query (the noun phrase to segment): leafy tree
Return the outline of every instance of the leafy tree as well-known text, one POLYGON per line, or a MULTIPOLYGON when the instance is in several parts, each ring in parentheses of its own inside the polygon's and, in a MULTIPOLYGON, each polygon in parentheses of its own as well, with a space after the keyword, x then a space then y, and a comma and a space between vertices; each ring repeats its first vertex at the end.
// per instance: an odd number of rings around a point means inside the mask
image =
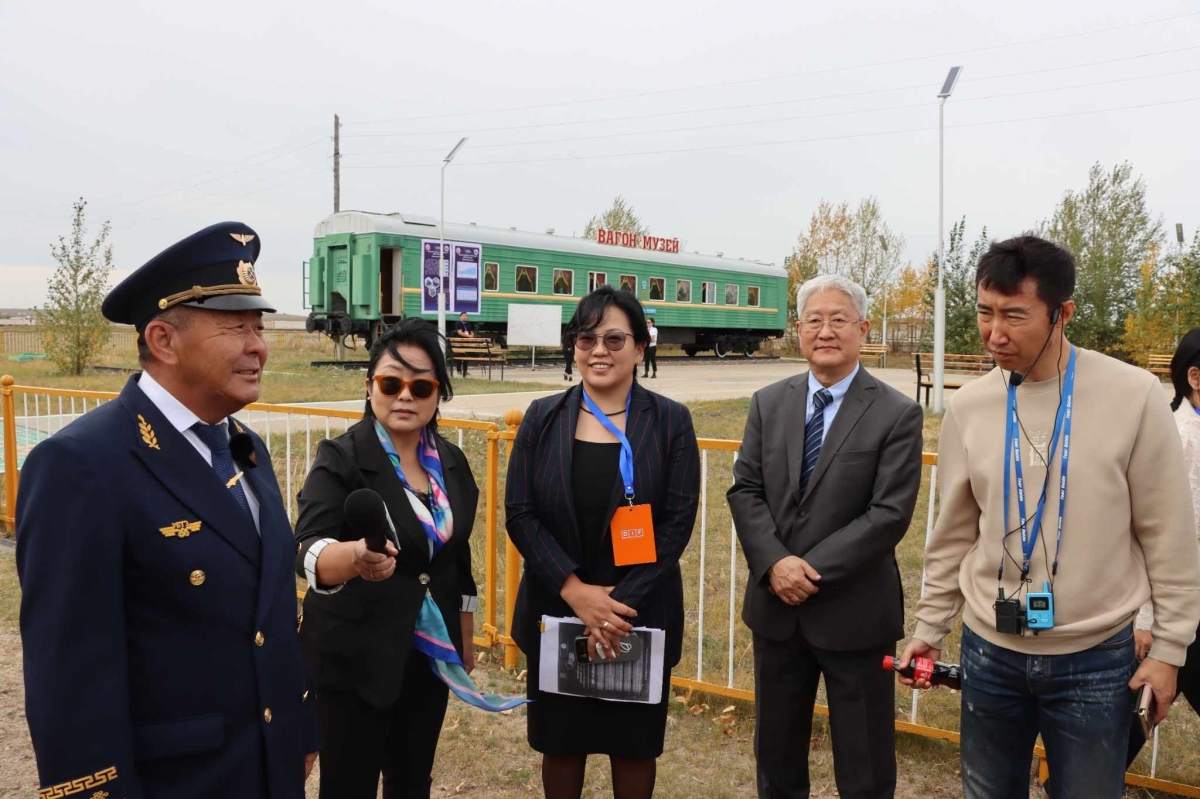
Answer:
POLYGON ((1175 347, 1174 306, 1171 293, 1175 283, 1174 274, 1164 272, 1159 262, 1158 246, 1151 247, 1147 257, 1139 267, 1139 281, 1135 287, 1133 307, 1124 322, 1124 332, 1122 340, 1125 351, 1132 362, 1144 367, 1148 365, 1148 354, 1171 352, 1175 347))
POLYGON ((1083 346, 1116 355, 1129 356, 1123 345, 1126 320, 1133 311, 1142 282, 1142 267, 1152 255, 1152 249, 1163 240, 1162 220, 1152 216, 1146 204, 1145 185, 1141 178, 1134 178, 1132 164, 1125 162, 1106 172, 1098 162, 1089 170, 1087 187, 1081 191, 1067 191, 1050 219, 1041 223, 1040 232, 1069 249, 1076 256, 1078 269, 1075 297, 1078 311, 1072 323, 1072 340, 1083 346))
POLYGON ((889 348, 903 343, 908 350, 913 350, 926 339, 927 329, 932 323, 931 306, 927 305, 926 297, 932 290, 930 283, 930 272, 927 268, 919 270, 909 264, 902 268, 891 285, 888 292, 889 348))
POLYGON ((649 234, 649 229, 636 214, 632 206, 621 196, 617 196, 608 210, 593 217, 588 221, 582 237, 589 239, 595 238, 597 230, 602 228, 609 230, 632 233, 642 236, 649 234))
POLYGON ((109 341, 111 326, 101 313, 101 305, 107 293, 113 268, 113 257, 109 223, 105 222, 96 238, 88 242, 85 215, 86 203, 81 197, 74 205, 72 231, 69 239, 60 236, 58 245, 51 245, 51 253, 58 265, 48 285, 46 305, 37 310, 38 321, 46 336, 45 352, 61 373, 73 375, 80 375, 109 341))
MULTIPOLYGON (((977 291, 975 281, 975 271, 979 260, 990 244, 986 227, 981 230, 978 238, 968 251, 966 247, 966 219, 964 217, 951 228, 948 246, 945 250, 945 264, 943 280, 946 296, 945 352, 961 354, 985 354, 986 350, 980 338, 976 318, 977 291)), ((933 315, 937 282, 937 252, 929 257, 926 266, 928 289, 926 295, 926 307, 930 320, 926 330, 927 336, 924 346, 933 348, 933 315)))
POLYGON ((790 300, 789 311, 794 319, 795 289, 806 280, 820 274, 837 274, 849 277, 862 285, 873 302, 881 301, 880 290, 898 267, 905 243, 903 236, 892 231, 884 219, 877 198, 871 197, 861 201, 852 211, 847 201, 836 205, 823 199, 810 219, 808 230, 798 236, 796 247, 784 262, 789 274, 790 300))

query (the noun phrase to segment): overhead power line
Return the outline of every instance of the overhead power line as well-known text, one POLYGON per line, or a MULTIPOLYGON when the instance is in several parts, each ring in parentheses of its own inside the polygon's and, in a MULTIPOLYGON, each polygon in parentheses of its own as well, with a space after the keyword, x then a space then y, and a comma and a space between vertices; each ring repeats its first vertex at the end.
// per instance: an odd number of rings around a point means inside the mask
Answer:
MULTIPOLYGON (((938 130, 936 126, 926 126, 892 130, 802 138, 703 146, 690 148, 662 149, 617 153, 485 161, 468 161, 456 162, 459 168, 480 166, 564 162, 571 161, 606 160, 654 155, 680 154, 732 149, 739 149, 886 136, 938 130)), ((1064 113, 970 123, 963 123, 944 126, 948 128, 965 128, 989 126, 1082 116, 1113 112, 1177 105, 1200 101, 1200 96, 1165 101, 1064 113)), ((346 168, 371 169, 427 169, 437 167, 433 164, 400 164, 396 165, 366 165, 346 168)))
POLYGON ((598 97, 470 111, 371 120, 348 124, 367 125, 449 118, 495 113, 532 110, 658 96, 668 94, 744 85, 892 65, 992 51, 1082 37, 1181 20, 1200 16, 1200 11, 1091 30, 985 46, 850 65, 713 83, 598 97))
MULTIPOLYGON (((923 82, 913 84, 850 92, 845 92, 754 103, 714 106, 696 109, 665 111, 609 117, 600 117, 580 120, 530 123, 526 124, 417 132, 417 131, 359 134, 345 134, 344 138, 399 138, 444 135, 454 135, 564 127, 698 114, 769 107, 834 99, 841 99, 927 88, 939 86, 937 82, 923 82)), ((978 82, 1013 77, 1019 77, 1122 62, 1200 49, 1200 44, 1188 47, 1078 64, 978 77, 961 83, 978 82)))
MULTIPOLYGON (((577 142, 639 136, 689 132, 779 123, 824 118, 911 109, 936 105, 935 101, 793 116, 700 125, 582 136, 477 145, 471 151, 490 149, 577 142)), ((1027 90, 956 99, 957 104, 1063 91, 1107 85, 1140 81, 1200 72, 1200 66, 1189 69, 1132 77, 1040 89, 1027 90)), ((441 152, 444 148, 432 147, 419 150, 408 149, 397 151, 368 151, 344 153, 343 155, 355 157, 378 155, 410 154, 416 152, 441 152)))

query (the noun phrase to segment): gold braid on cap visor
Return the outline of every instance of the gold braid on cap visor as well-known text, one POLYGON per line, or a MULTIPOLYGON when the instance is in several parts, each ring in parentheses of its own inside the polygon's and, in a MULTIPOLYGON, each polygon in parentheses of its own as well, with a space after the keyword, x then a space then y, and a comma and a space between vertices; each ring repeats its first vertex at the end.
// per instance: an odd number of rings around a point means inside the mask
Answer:
POLYGON ((261 296, 261 287, 253 286, 238 283, 204 287, 196 285, 189 289, 158 300, 158 310, 164 310, 184 302, 202 300, 209 297, 228 295, 250 295, 261 296))

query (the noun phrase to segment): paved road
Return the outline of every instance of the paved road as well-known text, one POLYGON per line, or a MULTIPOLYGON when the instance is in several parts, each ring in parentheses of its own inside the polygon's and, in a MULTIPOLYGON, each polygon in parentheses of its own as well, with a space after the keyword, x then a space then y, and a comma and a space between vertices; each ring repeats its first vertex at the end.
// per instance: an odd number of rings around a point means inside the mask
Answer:
MULTIPOLYGON (((806 367, 802 361, 754 360, 750 361, 697 363, 661 368, 657 377, 642 381, 648 388, 682 402, 748 397, 757 389, 804 371, 806 367)), ((562 380, 562 372, 555 367, 533 371, 525 369, 507 370, 506 377, 508 381, 556 385, 561 387, 551 391, 542 390, 514 393, 463 395, 457 396, 443 408, 443 414, 450 417, 492 419, 502 418, 505 411, 514 408, 525 410, 533 400, 566 389, 570 384, 562 380)), ((873 374, 909 396, 915 393, 915 372, 910 369, 870 369, 873 374)), ((356 409, 361 407, 362 399, 342 402, 305 403, 310 407, 356 409)))

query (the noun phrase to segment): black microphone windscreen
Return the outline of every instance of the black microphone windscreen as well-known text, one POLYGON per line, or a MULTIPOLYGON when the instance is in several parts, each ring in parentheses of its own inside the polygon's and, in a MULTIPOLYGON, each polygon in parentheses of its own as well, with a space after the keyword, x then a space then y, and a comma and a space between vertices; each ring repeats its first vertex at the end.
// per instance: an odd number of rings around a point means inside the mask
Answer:
POLYGON ((1025 378, 1024 374, 1015 371, 1010 374, 1010 386, 1015 387, 1021 385, 1025 378))
POLYGON ((252 457, 255 451, 253 439, 246 432, 237 432, 230 436, 230 445, 231 455, 235 461, 244 466, 250 468, 255 468, 257 464, 252 457))
POLYGON ((381 553, 386 552, 386 543, 389 524, 386 510, 382 497, 372 489, 362 488, 351 492, 347 497, 344 504, 344 515, 346 523, 355 535, 359 535, 366 539, 367 548, 374 552, 381 553))

